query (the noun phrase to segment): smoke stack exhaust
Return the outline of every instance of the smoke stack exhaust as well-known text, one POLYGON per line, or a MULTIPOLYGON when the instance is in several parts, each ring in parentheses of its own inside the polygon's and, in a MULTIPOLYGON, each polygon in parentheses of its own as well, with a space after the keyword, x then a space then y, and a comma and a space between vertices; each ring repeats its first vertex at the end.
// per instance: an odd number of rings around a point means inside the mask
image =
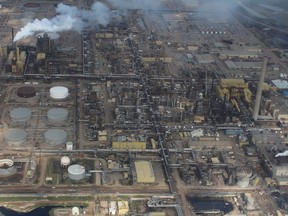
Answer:
POLYGON ((267 62, 268 60, 266 56, 265 56, 263 60, 263 62, 260 77, 258 84, 258 87, 255 102, 253 113, 253 115, 252 117, 254 121, 257 121, 258 117, 259 110, 260 106, 262 91, 263 86, 264 82, 264 79, 267 67, 267 62))

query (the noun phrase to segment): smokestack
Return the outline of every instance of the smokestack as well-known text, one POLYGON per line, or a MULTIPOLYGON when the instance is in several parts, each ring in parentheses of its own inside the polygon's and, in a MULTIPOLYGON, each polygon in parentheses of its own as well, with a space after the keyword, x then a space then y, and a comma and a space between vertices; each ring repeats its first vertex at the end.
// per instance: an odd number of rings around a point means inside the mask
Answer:
POLYGON ((18 46, 16 45, 17 46, 16 49, 16 58, 18 64, 20 61, 20 51, 18 46))
POLYGON ((14 28, 12 26, 11 30, 12 38, 12 44, 14 40, 14 28))
POLYGON ((258 86, 255 102, 253 113, 253 115, 252 117, 254 121, 257 121, 258 117, 259 110, 260 106, 262 91, 264 80, 265 75, 266 71, 267 63, 267 57, 265 56, 263 61, 260 77, 258 84, 258 86))

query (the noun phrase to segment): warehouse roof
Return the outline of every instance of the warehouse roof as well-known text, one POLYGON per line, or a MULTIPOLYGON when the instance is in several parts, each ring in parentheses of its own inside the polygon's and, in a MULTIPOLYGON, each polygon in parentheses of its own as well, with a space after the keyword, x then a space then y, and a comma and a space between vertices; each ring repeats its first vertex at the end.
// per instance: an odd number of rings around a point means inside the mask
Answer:
POLYGON ((202 63, 214 63, 214 61, 213 57, 209 54, 201 54, 203 55, 198 54, 196 55, 195 55, 197 62, 201 64, 202 63))
POLYGON ((226 66, 230 69, 261 69, 262 65, 262 63, 260 62, 249 62, 233 61, 228 60, 226 61, 225 62, 226 66))
POLYGON ((276 79, 278 80, 273 80, 271 81, 277 88, 282 89, 288 89, 288 81, 284 80, 276 79))
POLYGON ((136 161, 135 164, 136 173, 137 179, 137 183, 154 183, 155 181, 155 177, 152 165, 152 163, 148 161, 136 161))

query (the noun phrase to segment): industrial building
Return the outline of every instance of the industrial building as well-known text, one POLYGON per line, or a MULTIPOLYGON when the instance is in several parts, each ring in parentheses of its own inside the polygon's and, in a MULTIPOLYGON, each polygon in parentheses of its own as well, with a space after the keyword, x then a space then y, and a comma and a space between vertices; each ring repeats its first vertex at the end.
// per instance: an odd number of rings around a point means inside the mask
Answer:
POLYGON ((135 161, 134 166, 135 164, 136 175, 136 179, 137 183, 145 183, 143 184, 150 183, 154 183, 155 181, 155 177, 153 167, 151 162, 147 161, 135 161))
MULTIPOLYGON (((268 39, 264 42, 252 35, 263 28, 238 20, 242 12, 236 13, 239 17, 214 14, 216 7, 211 11, 204 7, 209 1, 190 0, 176 1, 155 1, 153 12, 143 13, 141 8, 129 9, 120 14, 118 6, 112 1, 69 1, 64 4, 42 2, 2 1, 0 8, 1 39, 0 50, 0 84, 1 133, 3 139, 0 165, 1 193, 13 194, 19 186, 19 191, 34 194, 48 194, 42 200, 49 199, 50 193, 88 195, 88 200, 82 201, 90 206, 84 214, 107 215, 166 215, 189 216, 195 213, 193 204, 187 202, 187 194, 195 193, 211 197, 215 194, 234 204, 233 212, 224 213, 234 215, 250 214, 245 206, 251 199, 238 202, 244 193, 254 188, 268 192, 259 197, 259 210, 271 215, 275 214, 275 205, 269 198, 271 190, 263 184, 264 180, 275 178, 279 185, 288 185, 286 153, 288 114, 288 104, 283 96, 288 89, 284 74, 287 69, 287 52, 273 46, 268 39), (27 22, 58 21, 72 11, 78 13, 70 14, 80 26, 62 31, 53 32, 26 31, 32 34, 19 39, 27 22), (99 5, 107 20, 100 25, 97 14, 99 5), (150 198, 154 205, 146 206, 150 198), (97 19, 91 26, 90 18, 97 19), (133 193, 142 194, 134 199, 133 193), (122 201, 122 195, 130 201, 122 201), (114 198, 107 196, 113 194, 114 198)), ((82 215, 82 208, 73 207, 72 215, 82 215)), ((61 27, 70 27, 61 22, 61 27)), ((253 193, 257 200, 258 193, 253 193)))
POLYGON ((222 98, 231 99, 239 99, 242 97, 244 97, 245 101, 249 103, 250 103, 252 95, 252 94, 248 87, 248 83, 247 83, 242 79, 221 79, 218 86, 217 85, 216 90, 218 97, 222 98))
POLYGON ((229 68, 228 69, 238 70, 247 69, 254 69, 258 70, 261 69, 262 65, 262 63, 260 62, 246 62, 248 61, 243 62, 239 61, 234 61, 229 60, 225 61, 225 65, 229 68))
POLYGON ((254 59, 258 58, 259 54, 258 53, 254 51, 240 50, 222 50, 224 51, 219 51, 219 57, 222 59, 236 58, 249 59, 254 59))

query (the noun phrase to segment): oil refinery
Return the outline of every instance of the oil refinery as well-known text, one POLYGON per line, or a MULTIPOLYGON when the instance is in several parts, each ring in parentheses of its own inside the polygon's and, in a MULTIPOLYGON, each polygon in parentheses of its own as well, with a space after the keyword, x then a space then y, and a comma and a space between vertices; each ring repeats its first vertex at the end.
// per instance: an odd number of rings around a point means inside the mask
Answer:
POLYGON ((177 0, 146 1, 130 0, 54 0, 40 1, 0 0, 0 107, 1 111, 0 132, 1 146, 0 163, 0 215, 9 209, 21 212, 35 211, 37 215, 49 215, 48 210, 55 215, 126 216, 131 215, 157 216, 230 215, 288 215, 287 195, 288 177, 288 63, 288 53, 285 47, 286 25, 276 24, 269 12, 284 20, 288 8, 281 7, 281 0, 271 3, 267 0, 250 2, 242 0, 177 0))

